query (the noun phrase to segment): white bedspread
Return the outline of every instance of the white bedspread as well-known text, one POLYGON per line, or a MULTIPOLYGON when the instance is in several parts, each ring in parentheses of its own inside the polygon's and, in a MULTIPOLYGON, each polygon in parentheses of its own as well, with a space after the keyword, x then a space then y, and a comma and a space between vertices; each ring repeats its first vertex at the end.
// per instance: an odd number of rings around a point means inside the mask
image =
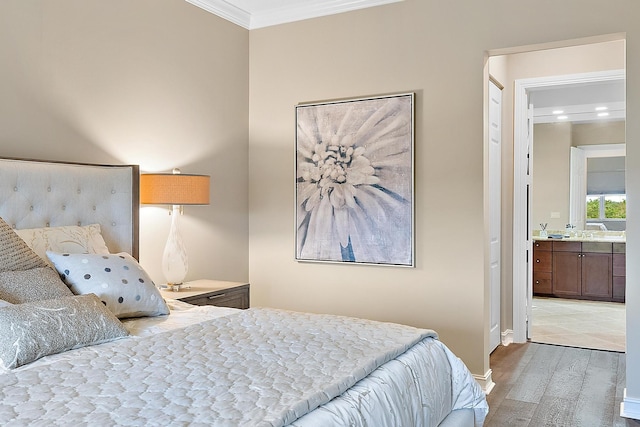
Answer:
POLYGON ((373 425, 437 425, 453 408, 477 408, 479 425, 486 414, 486 402, 479 387, 461 362, 427 331, 391 324, 383 324, 334 316, 321 316, 264 309, 238 310, 212 310, 204 308, 184 310, 188 315, 129 322, 128 326, 137 337, 67 352, 0 375, 0 425, 159 425, 282 426, 373 425), (196 316, 207 320, 182 328, 182 319, 196 316), (390 384, 400 397, 393 398, 387 391, 390 384), (410 397, 412 388, 417 388, 416 398, 410 397), (155 329, 159 334, 144 336, 155 329), (425 424, 416 421, 422 418, 429 421, 425 424))

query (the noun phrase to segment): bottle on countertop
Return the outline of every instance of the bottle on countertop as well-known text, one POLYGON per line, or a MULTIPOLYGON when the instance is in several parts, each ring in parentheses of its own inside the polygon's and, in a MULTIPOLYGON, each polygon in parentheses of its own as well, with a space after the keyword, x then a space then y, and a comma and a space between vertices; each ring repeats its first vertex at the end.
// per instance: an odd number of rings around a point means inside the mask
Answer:
POLYGON ((565 227, 565 231, 564 236, 566 238, 570 238, 572 233, 573 227, 571 224, 567 224, 565 227))

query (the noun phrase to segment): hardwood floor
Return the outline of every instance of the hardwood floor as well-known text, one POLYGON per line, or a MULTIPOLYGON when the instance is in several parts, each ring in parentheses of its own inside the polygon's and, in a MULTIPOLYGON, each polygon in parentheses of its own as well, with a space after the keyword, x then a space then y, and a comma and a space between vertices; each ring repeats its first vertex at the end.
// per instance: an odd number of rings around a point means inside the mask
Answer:
POLYGON ((490 361, 495 387, 487 398, 490 409, 484 425, 488 427, 513 426, 618 427, 640 427, 640 422, 619 417, 625 379, 625 353, 531 343, 521 344, 512 344, 506 347, 500 346, 492 353, 490 361))

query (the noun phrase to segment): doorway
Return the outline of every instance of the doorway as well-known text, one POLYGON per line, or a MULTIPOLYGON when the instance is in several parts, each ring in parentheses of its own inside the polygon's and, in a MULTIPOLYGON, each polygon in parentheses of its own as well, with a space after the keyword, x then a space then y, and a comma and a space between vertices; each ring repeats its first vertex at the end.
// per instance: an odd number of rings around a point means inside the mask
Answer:
MULTIPOLYGON (((515 109, 526 110, 529 114, 526 124, 516 122, 514 155, 517 159, 519 148, 526 148, 527 170, 516 171, 528 178, 526 191, 527 205, 514 207, 514 214, 518 215, 518 209, 527 211, 519 213, 527 218, 527 239, 513 244, 524 244, 530 258, 535 252, 532 245, 544 228, 547 234, 571 240, 586 238, 581 244, 575 241, 571 245, 594 245, 593 231, 588 231, 585 222, 585 193, 576 197, 582 200, 582 205, 572 202, 572 187, 586 189, 586 182, 576 186, 571 171, 571 153, 578 150, 573 146, 582 145, 575 130, 583 126, 616 127, 623 129, 620 139, 595 141, 599 143, 624 143, 624 69, 612 71, 516 80, 516 98, 522 102, 515 105, 515 109), (573 112, 576 118, 572 119, 566 110, 577 109, 567 98, 572 91, 578 92, 591 116, 585 118, 586 112, 573 112), (603 94, 601 89, 607 86, 613 88, 620 86, 623 100, 615 102, 603 94), (547 105, 536 101, 538 93, 544 93, 550 100, 547 105), (601 106, 611 112, 609 116, 599 117, 596 109, 601 106), (585 101, 591 91, 595 99, 585 101), (576 224, 582 235, 574 234, 576 224), (547 109, 556 109, 555 114, 548 114, 547 109), (575 205, 583 206, 576 212, 575 205), (535 114, 536 109, 543 112, 535 114)), ((580 304, 577 300, 555 301, 532 298, 537 293, 533 282, 540 282, 534 276, 539 265, 531 257, 529 263, 519 266, 527 269, 526 274, 526 338, 534 341, 579 346, 576 342, 578 334, 571 338, 572 333, 586 328, 590 309, 594 314, 601 313, 607 318, 599 320, 600 332, 604 337, 607 330, 602 327, 609 324, 612 341, 583 339, 580 346, 620 351, 620 343, 624 341, 624 310, 619 314, 607 312, 620 307, 609 307, 599 302, 580 304), (586 320, 579 324, 581 318, 586 320)), ((565 279, 558 279, 556 260, 560 263, 561 256, 572 261, 571 268, 580 270, 573 275, 576 291, 570 297, 563 288, 561 295, 544 288, 541 293, 551 293, 555 296, 592 299, 581 292, 587 280, 585 273, 590 257, 579 249, 570 249, 581 258, 577 263, 572 255, 553 251, 553 268, 546 268, 549 281, 556 285, 565 285, 565 279)), ((612 282, 611 263, 614 256, 611 249, 606 257, 609 261, 609 274, 598 280, 609 280, 603 284, 611 295, 612 282)), ((568 245, 564 242, 551 242, 554 248, 568 245)), ((606 242, 601 245, 613 246, 606 242)), ((583 172, 582 179, 587 178, 583 172)))
MULTIPOLYGON (((577 80, 573 83, 586 83, 582 80, 587 73, 605 74, 611 71, 591 71, 606 69, 617 71, 624 68, 624 40, 581 45, 519 53, 490 58, 489 66, 490 74, 500 76, 500 68, 507 69, 501 74, 508 77, 504 81, 506 88, 505 99, 514 99, 514 105, 505 104, 506 116, 502 118, 505 125, 505 138, 510 133, 509 125, 513 123, 514 144, 512 146, 506 139, 504 146, 513 148, 513 153, 503 151, 503 158, 514 158, 514 164, 506 166, 513 168, 512 182, 509 170, 503 164, 503 188, 513 189, 503 199, 503 213, 513 209, 513 223, 503 224, 503 231, 507 231, 502 241, 513 245, 505 244, 503 277, 513 277, 512 284, 503 285, 503 302, 511 296, 513 319, 513 329, 503 331, 503 342, 509 343, 509 334, 512 342, 525 342, 527 338, 527 322, 532 319, 531 304, 532 289, 531 284, 532 247, 533 227, 538 221, 531 217, 529 210, 531 200, 533 164, 531 154, 534 142, 526 140, 533 128, 533 118, 529 116, 527 109, 517 109, 518 105, 528 105, 529 92, 534 88, 544 88, 549 86, 549 81, 541 81, 558 75, 571 76, 577 80), (606 57, 612 60, 606 64, 598 63, 605 56, 594 52, 610 52, 606 57), (529 88, 514 84, 516 80, 530 84, 529 88), (613 60, 612 51, 619 52, 613 60), (509 242, 505 240, 512 237, 509 242)), ((566 223, 570 221, 561 218, 569 213, 562 210, 558 219, 566 223)), ((557 211, 549 211, 548 215, 557 215, 557 211)))

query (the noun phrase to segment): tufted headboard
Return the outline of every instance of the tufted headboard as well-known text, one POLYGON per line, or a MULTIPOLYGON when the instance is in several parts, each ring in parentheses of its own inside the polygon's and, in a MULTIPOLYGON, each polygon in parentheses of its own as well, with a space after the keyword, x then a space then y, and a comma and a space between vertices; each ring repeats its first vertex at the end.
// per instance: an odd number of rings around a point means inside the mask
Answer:
POLYGON ((139 167, 135 165, 103 165, 0 158, 0 215, 8 224, 17 229, 77 225, 100 224, 104 239, 110 252, 127 252, 138 259, 139 183, 139 167))

